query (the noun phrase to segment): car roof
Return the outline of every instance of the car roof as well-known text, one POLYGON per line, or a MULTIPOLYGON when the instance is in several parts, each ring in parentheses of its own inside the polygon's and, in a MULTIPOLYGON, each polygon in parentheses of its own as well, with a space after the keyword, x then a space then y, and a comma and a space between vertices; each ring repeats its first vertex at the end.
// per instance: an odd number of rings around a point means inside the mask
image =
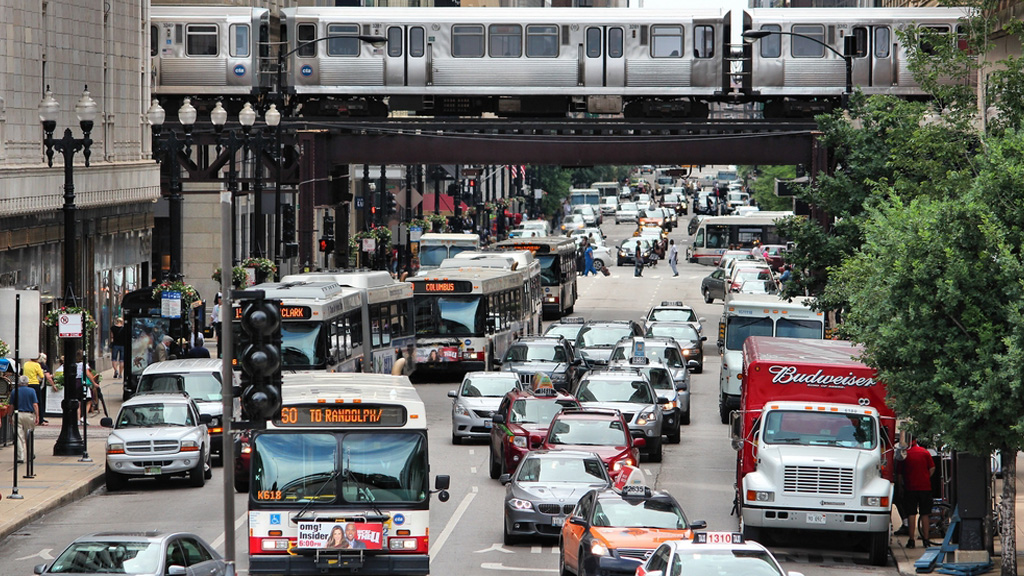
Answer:
POLYGON ((560 340, 565 340, 564 336, 560 335, 552 335, 546 336, 540 335, 542 336, 534 336, 522 337, 509 345, 512 346, 519 344, 551 344, 560 340))
POLYGON ((599 371, 594 372, 587 372, 580 381, 587 381, 592 379, 609 380, 635 381, 636 379, 646 380, 646 376, 633 373, 622 373, 599 371))
POLYGON ((678 309, 693 310, 693 307, 684 303, 681 301, 662 301, 661 303, 653 306, 650 311, 658 310, 663 309, 678 309))
POLYGON ((574 408, 564 409, 555 415, 553 419, 564 419, 566 418, 592 420, 606 420, 610 419, 619 420, 624 420, 624 418, 619 410, 610 408, 595 408, 582 407, 574 408))
POLYGON ((145 393, 133 397, 123 403, 122 406, 130 406, 138 404, 169 403, 179 403, 186 404, 190 402, 190 398, 184 393, 179 393, 175 394, 169 393, 145 393))
POLYGON ((144 369, 143 375, 160 374, 174 374, 192 372, 210 372, 208 371, 221 372, 222 360, 215 358, 212 359, 202 358, 200 359, 178 359, 168 360, 152 363, 144 369))
POLYGON ((526 400, 551 401, 564 400, 570 400, 578 402, 577 398, 561 389, 554 389, 556 393, 552 395, 536 395, 532 389, 515 388, 506 393, 506 397, 510 400, 517 400, 521 399, 526 400))
POLYGON ((628 336, 620 339, 616 346, 620 345, 631 344, 637 342, 641 342, 648 344, 670 346, 678 346, 678 342, 674 337, 660 336, 628 336))
MULTIPOLYGON (((669 493, 663 490, 651 490, 650 496, 625 496, 618 490, 613 487, 603 489, 597 489, 597 498, 600 500, 617 500, 621 499, 633 501, 637 501, 644 500, 648 501, 653 500, 670 502, 681 509, 681 507, 676 499, 669 493)), ((689 518, 686 523, 689 524, 689 518)))
POLYGON ((674 540, 666 542, 676 548, 676 550, 696 553, 700 551, 723 551, 742 550, 770 552, 765 546, 755 541, 744 540, 742 543, 730 543, 698 544, 690 540, 674 540))
POLYGON ((144 542, 157 542, 180 536, 195 536, 194 534, 183 532, 166 532, 158 530, 151 530, 149 531, 109 531, 97 532, 77 537, 73 542, 90 541, 121 541, 144 542))
POLYGON ((631 326, 636 323, 631 320, 593 320, 587 321, 584 325, 584 327, 601 326, 618 326, 627 325, 631 326))
POLYGON ((485 371, 474 371, 465 373, 464 379, 475 378, 494 378, 518 380, 515 375, 509 372, 485 371))
POLYGON ((600 460, 600 458, 596 453, 579 450, 530 450, 523 459, 534 458, 552 459, 560 457, 589 458, 600 460))

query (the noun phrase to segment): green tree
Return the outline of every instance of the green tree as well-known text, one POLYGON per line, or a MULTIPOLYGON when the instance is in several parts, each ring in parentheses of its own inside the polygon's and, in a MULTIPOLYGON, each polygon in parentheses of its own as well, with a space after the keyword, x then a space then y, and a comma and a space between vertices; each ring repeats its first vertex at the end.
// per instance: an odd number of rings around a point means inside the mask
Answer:
POLYGON ((793 205, 792 198, 775 196, 775 179, 788 180, 796 177, 796 166, 783 166, 767 165, 754 168, 749 166, 738 166, 739 177, 748 183, 748 189, 752 198, 762 210, 783 211, 792 209, 793 205))

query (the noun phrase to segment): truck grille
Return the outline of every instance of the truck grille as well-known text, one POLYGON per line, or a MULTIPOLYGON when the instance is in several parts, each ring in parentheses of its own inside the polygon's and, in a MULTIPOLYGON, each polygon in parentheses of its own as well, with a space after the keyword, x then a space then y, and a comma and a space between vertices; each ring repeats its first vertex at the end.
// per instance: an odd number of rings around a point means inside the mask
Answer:
POLYGON ((784 470, 784 491, 794 493, 824 494, 835 495, 852 495, 854 487, 854 473, 852 468, 819 467, 815 466, 786 466, 784 470))
POLYGON ((148 440, 144 441, 130 441, 125 444, 125 452, 129 454, 148 454, 175 453, 179 451, 179 442, 176 440, 148 440))

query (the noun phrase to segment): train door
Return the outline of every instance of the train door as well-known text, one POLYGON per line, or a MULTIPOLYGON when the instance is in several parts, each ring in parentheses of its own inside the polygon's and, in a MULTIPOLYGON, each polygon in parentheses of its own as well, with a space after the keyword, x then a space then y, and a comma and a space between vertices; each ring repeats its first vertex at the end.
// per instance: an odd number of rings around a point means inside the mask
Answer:
POLYGON ((625 85, 625 59, 623 55, 624 32, 622 27, 601 27, 593 26, 587 28, 585 32, 583 51, 584 59, 584 81, 586 86, 599 87, 603 86, 614 87, 621 87, 625 85))
POLYGON ((853 81, 855 86, 884 88, 893 86, 894 77, 893 70, 892 38, 891 29, 886 26, 877 26, 873 27, 859 26, 853 28, 851 44, 849 50, 852 57, 853 81))
POLYGON ((425 55, 425 31, 423 27, 417 26, 406 27, 400 26, 392 26, 387 29, 386 70, 385 82, 387 86, 425 86, 427 78, 427 59, 425 55))
POLYGON ((886 26, 876 26, 871 29, 871 46, 872 86, 887 87, 895 85, 897 78, 894 66, 896 62, 895 51, 895 40, 890 27, 886 26))

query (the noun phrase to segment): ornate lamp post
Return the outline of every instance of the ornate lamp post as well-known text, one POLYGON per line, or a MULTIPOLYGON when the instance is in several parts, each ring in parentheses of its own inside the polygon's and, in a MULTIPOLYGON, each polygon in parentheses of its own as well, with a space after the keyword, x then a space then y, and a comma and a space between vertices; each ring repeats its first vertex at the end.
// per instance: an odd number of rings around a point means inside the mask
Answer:
MULTIPOLYGON (((90 136, 98 110, 97 104, 90 96, 86 86, 75 108, 83 134, 82 139, 74 138, 70 128, 65 129, 63 137, 59 139, 53 138, 60 107, 48 87, 38 107, 39 118, 45 133, 43 142, 46 149, 47 163, 52 168, 54 150, 62 154, 64 165, 64 254, 63 275, 65 290, 65 305, 76 298, 76 285, 78 280, 76 272, 77 235, 76 226, 77 209, 75 203, 74 172, 74 155, 82 150, 85 167, 89 166, 92 140, 90 136)), ((85 445, 78 429, 79 409, 84 390, 76 384, 76 357, 78 350, 78 339, 68 338, 64 341, 64 352, 65 398, 62 402, 62 421, 60 434, 54 446, 54 456, 85 455, 85 445)))
POLYGON ((180 140, 174 130, 169 130, 165 136, 161 134, 166 113, 157 100, 153 100, 147 114, 147 119, 153 130, 153 155, 155 159, 165 165, 169 175, 169 189, 170 251, 170 275, 172 279, 180 280, 182 276, 183 206, 182 186, 180 176, 180 168, 176 157, 182 152, 186 158, 190 156, 192 141, 192 129, 197 117, 197 110, 191 105, 189 97, 185 99, 178 111, 178 119, 184 131, 185 139, 180 140))

